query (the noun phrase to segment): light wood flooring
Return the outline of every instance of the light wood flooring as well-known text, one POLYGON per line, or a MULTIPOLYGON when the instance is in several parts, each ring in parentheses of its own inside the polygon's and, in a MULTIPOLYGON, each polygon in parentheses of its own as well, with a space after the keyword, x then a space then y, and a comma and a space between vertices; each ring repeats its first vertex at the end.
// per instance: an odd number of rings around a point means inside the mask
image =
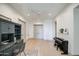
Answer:
POLYGON ((29 56, 61 56, 61 52, 63 52, 59 50, 57 51, 55 46, 54 48, 54 42, 52 41, 45 40, 41 40, 33 38, 32 38, 28 39, 28 41, 26 43, 25 49, 24 52, 23 52, 17 55, 20 56, 26 56, 24 55, 29 56))

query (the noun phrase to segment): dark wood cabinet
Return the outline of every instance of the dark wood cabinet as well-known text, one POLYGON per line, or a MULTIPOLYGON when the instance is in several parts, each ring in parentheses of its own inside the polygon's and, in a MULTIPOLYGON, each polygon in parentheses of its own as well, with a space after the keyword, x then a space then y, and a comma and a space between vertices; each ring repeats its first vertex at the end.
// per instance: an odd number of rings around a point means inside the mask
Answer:
POLYGON ((21 24, 13 23, 15 22, 8 21, 4 19, 0 18, 0 56, 12 56, 16 55, 20 52, 24 50, 25 44, 21 38, 21 24), (4 43, 7 42, 7 44, 1 44, 4 43), (15 43, 15 41, 16 41, 16 42, 15 43))
POLYGON ((15 36, 17 40, 20 39, 21 39, 21 25, 15 25, 15 36))

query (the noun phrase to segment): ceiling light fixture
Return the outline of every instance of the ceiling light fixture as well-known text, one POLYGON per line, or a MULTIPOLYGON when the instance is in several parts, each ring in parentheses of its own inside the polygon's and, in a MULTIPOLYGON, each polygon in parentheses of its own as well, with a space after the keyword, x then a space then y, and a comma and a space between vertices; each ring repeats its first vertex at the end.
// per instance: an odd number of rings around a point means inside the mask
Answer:
POLYGON ((30 16, 29 12, 27 15, 28 16, 30 16))
POLYGON ((52 16, 52 13, 48 13, 49 16, 52 16))
POLYGON ((37 13, 40 14, 40 11, 37 13))

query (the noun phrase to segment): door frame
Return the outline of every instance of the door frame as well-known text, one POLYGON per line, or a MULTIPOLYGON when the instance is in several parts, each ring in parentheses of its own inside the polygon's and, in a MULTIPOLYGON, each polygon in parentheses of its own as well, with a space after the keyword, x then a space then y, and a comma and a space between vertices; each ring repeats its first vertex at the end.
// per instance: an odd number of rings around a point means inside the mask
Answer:
POLYGON ((55 37, 57 37, 57 21, 55 21, 55 37))

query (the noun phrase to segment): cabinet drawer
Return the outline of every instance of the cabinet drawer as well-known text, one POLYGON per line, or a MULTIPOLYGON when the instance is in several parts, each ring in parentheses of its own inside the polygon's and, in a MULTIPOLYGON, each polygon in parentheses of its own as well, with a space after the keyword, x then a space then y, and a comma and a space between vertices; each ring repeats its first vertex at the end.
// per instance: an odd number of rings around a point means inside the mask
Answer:
POLYGON ((4 55, 3 51, 0 51, 0 56, 3 56, 4 55))

